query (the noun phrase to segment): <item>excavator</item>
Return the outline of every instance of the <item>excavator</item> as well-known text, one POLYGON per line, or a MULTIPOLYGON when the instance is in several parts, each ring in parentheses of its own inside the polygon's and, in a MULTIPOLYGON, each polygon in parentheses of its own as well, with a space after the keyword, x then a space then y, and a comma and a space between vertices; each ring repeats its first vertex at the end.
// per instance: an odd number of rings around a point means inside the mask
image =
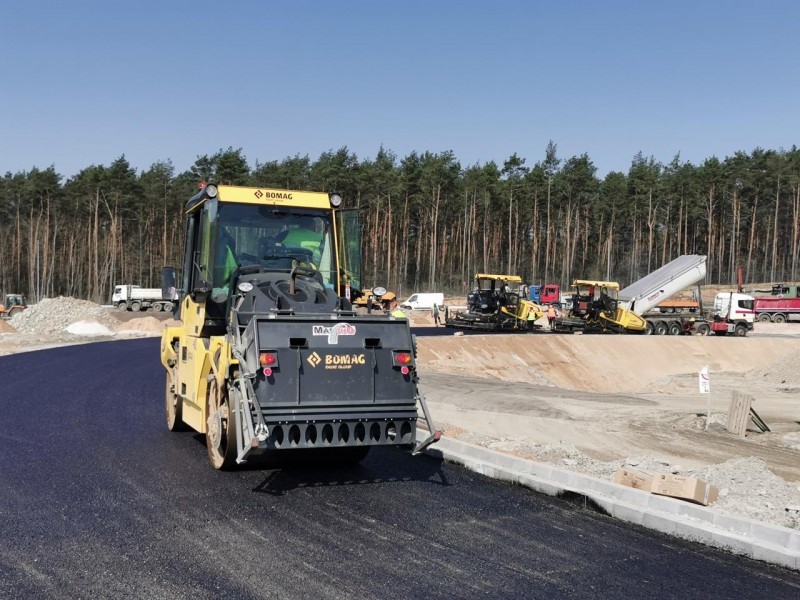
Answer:
POLYGON ((544 315, 543 307, 525 298, 524 289, 520 276, 497 274, 480 274, 475 275, 475 287, 467 297, 467 310, 445 310, 445 325, 452 328, 473 329, 488 331, 529 332, 539 328, 534 322, 544 315))

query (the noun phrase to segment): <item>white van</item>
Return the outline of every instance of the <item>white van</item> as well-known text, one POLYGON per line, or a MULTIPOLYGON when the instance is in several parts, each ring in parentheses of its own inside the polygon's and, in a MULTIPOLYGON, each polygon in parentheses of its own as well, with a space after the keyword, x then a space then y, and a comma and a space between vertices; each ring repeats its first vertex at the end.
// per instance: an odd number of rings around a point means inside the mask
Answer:
POLYGON ((441 306, 444 304, 444 297, 443 293, 415 293, 402 303, 400 304, 401 308, 408 308, 413 310, 422 309, 430 310, 435 304, 441 306))

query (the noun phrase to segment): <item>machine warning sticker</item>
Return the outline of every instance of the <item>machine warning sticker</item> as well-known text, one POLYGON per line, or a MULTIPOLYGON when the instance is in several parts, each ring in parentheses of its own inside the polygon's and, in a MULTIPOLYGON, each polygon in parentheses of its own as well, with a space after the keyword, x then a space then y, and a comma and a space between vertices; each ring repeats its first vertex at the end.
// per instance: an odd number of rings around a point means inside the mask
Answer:
POLYGON ((312 334, 315 336, 328 336, 328 343, 333 345, 338 344, 338 336, 352 336, 356 334, 356 327, 348 323, 343 322, 330 327, 321 325, 315 325, 312 329, 312 334))

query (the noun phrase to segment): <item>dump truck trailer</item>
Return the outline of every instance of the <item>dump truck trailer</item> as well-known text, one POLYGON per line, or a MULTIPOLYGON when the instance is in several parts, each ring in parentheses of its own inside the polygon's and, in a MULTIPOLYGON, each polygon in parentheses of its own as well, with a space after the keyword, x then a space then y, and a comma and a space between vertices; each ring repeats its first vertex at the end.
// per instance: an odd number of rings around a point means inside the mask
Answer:
POLYGON ((178 289, 180 325, 164 329, 161 342, 161 360, 166 370, 165 402, 167 427, 174 432, 187 427, 204 434, 210 463, 217 469, 228 469, 258 454, 309 450, 312 454, 344 461, 360 461, 374 445, 408 446, 416 454, 440 438, 418 386, 415 342, 406 319, 382 314, 358 315, 349 299, 360 287, 360 225, 357 211, 340 209, 342 198, 334 194, 207 184, 186 204, 186 241, 182 278, 173 267, 163 270, 163 299, 170 299, 178 289), (417 440, 418 412, 429 430, 424 440, 417 440))
POLYGON ((756 315, 756 320, 760 322, 770 322, 781 323, 793 320, 800 320, 800 286, 777 284, 772 287, 771 295, 754 297, 754 308, 756 315))
POLYGON ((706 321, 701 314, 665 313, 651 313, 656 308, 684 290, 704 280, 706 273, 706 255, 683 255, 619 291, 619 304, 627 310, 643 316, 645 320, 644 334, 675 335, 694 333, 697 327, 702 335, 711 330, 705 327, 706 321))

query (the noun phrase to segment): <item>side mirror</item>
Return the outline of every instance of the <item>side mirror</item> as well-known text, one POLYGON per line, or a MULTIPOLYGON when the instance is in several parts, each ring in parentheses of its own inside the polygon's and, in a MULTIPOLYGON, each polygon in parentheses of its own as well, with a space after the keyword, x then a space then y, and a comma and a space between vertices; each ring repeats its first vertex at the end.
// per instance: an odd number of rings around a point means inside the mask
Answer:
POLYGON ((178 299, 177 278, 176 269, 172 267, 164 267, 162 270, 162 281, 161 285, 162 295, 162 300, 174 301, 178 299))

